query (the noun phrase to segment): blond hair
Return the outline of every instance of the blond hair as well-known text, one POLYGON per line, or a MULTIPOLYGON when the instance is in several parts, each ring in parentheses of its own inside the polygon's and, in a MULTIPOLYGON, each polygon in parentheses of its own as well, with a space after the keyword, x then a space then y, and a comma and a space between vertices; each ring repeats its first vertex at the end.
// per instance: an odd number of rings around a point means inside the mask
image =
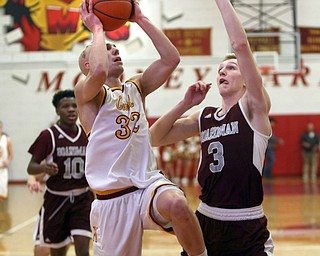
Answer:
POLYGON ((236 53, 227 53, 224 57, 223 61, 224 61, 232 59, 237 59, 236 55, 234 54, 236 53))

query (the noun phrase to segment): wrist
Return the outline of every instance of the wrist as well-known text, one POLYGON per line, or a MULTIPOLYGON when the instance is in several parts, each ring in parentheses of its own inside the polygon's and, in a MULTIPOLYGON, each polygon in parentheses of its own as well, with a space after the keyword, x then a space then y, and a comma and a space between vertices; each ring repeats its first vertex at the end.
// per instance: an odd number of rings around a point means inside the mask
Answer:
POLYGON ((40 167, 40 172, 38 174, 44 173, 47 174, 47 169, 45 164, 41 164, 40 167))
POLYGON ((92 31, 93 35, 98 34, 104 34, 104 31, 102 26, 96 26, 92 31))

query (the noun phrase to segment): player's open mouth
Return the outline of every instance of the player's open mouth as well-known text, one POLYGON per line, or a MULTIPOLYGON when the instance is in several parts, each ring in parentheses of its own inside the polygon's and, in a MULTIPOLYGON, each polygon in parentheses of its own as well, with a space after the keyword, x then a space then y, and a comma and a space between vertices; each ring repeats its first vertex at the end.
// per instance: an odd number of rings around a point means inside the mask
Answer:
POLYGON ((227 84, 229 82, 227 80, 223 79, 219 79, 219 84, 227 84))

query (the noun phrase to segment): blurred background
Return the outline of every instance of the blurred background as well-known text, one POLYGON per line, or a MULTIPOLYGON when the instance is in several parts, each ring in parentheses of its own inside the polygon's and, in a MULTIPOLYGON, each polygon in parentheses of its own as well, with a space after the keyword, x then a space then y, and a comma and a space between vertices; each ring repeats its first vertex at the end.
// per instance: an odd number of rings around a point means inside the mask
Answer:
MULTIPOLYGON (((247 32, 252 49, 272 102, 270 117, 276 121, 272 131, 276 137, 272 175, 264 180, 265 198, 264 206, 270 222, 270 227, 278 246, 278 255, 320 255, 319 179, 309 183, 302 182, 303 163, 300 140, 309 123, 313 124, 315 133, 320 134, 320 0, 231 0, 247 32)), ((59 90, 73 88, 81 76, 77 61, 80 53, 91 40, 91 35, 81 22, 78 10, 81 0, 0 0, 0 120, 3 124, 3 131, 9 135, 12 142, 14 158, 9 168, 9 199, 0 203, 0 255, 32 255, 32 235, 35 216, 42 202, 42 194, 32 195, 26 189, 27 173, 26 169, 30 158, 27 150, 39 132, 55 122, 57 118, 51 103, 52 95, 59 90)), ((178 49, 181 55, 181 62, 170 78, 159 90, 148 97, 146 106, 150 125, 179 101, 189 85, 198 80, 212 82, 213 86, 204 102, 196 108, 208 105, 221 105, 220 99, 215 80, 218 66, 225 54, 231 51, 230 44, 214 0, 139 0, 142 9, 152 22, 161 28, 178 49)), ((189 141, 156 150, 159 165, 168 176, 185 188, 193 209, 197 206, 199 189, 194 179, 198 160, 199 137, 189 141)), ((106 40, 117 45, 125 65, 124 80, 141 71, 158 56, 150 41, 136 24, 128 22, 116 31, 106 32, 106 40)), ((174 239, 147 233, 144 243, 144 255, 177 255, 180 249, 174 239)))

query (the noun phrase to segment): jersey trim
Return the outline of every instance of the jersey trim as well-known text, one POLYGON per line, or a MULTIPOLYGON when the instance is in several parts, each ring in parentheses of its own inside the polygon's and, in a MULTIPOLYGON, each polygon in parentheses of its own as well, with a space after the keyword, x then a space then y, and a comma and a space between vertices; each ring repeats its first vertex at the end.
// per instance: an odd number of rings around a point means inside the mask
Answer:
POLYGON ((141 95, 142 95, 142 91, 140 85, 134 80, 128 80, 125 82, 130 82, 134 84, 137 88, 140 94, 141 95))
POLYGON ((246 121, 250 127, 253 131, 261 136, 262 136, 268 139, 270 138, 272 134, 268 135, 266 135, 258 131, 253 127, 246 114, 243 108, 241 101, 241 98, 238 103, 239 103, 239 106, 244 117, 246 121))
POLYGON ((73 143, 77 141, 80 138, 81 134, 81 127, 77 124, 78 131, 77 135, 73 138, 71 137, 67 134, 56 124, 53 126, 67 139, 71 142, 73 143))
POLYGON ((234 209, 219 208, 215 207, 211 207, 206 204, 202 202, 199 205, 197 210, 204 215, 213 219, 224 221, 237 221, 250 220, 257 219, 261 218, 265 216, 262 206, 262 205, 257 206, 248 208, 234 209))
POLYGON ((48 188, 47 187, 47 191, 51 193, 52 194, 60 196, 70 196, 70 197, 74 196, 78 196, 87 192, 88 190, 89 192, 89 187, 86 187, 82 188, 76 189, 65 191, 55 191, 48 188))
POLYGON ((47 161, 47 162, 51 162, 52 161, 52 157, 54 153, 56 145, 55 146, 55 141, 53 132, 51 128, 47 128, 47 129, 49 132, 51 137, 52 145, 52 150, 48 156, 46 157, 47 161), (51 157, 51 161, 49 160, 51 157))

